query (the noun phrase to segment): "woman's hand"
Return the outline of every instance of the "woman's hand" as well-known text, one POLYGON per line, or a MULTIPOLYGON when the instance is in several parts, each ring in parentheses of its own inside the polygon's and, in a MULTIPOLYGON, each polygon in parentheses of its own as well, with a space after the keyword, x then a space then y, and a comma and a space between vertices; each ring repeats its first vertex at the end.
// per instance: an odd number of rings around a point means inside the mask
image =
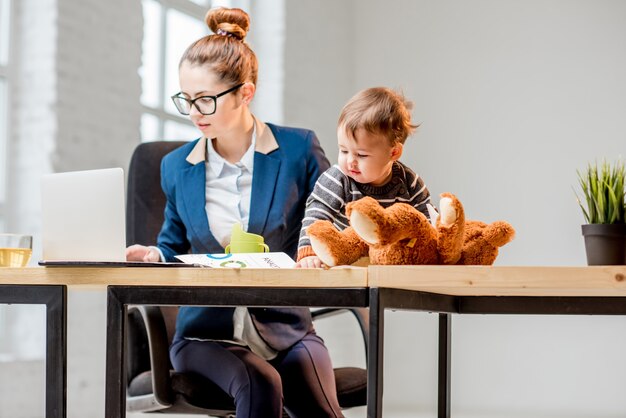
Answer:
POLYGON ((295 268, 321 268, 325 266, 323 264, 319 257, 315 256, 310 256, 302 258, 299 262, 296 263, 295 268))
POLYGON ((160 262, 160 255, 158 251, 154 248, 136 244, 130 246, 126 248, 126 260, 129 261, 160 262))

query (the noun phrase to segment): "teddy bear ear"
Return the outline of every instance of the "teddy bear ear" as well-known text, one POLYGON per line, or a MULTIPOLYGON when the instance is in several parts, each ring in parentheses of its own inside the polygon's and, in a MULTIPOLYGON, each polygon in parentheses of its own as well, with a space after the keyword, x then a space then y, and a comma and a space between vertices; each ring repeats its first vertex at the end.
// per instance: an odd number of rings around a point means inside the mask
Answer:
POLYGON ((430 221, 434 228, 435 227, 436 227, 437 220, 439 215, 435 207, 429 203, 426 204, 429 215, 430 221))

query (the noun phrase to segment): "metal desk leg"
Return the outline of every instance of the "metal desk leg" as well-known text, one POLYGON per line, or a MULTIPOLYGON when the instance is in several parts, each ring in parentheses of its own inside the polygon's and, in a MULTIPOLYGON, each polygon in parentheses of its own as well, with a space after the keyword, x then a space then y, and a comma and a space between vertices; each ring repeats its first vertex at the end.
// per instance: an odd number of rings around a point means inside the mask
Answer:
POLYGON ((438 418, 450 418, 450 391, 451 369, 451 314, 439 314, 439 326, 438 381, 438 418))
POLYGON ((67 334, 66 330, 67 318, 66 312, 67 290, 66 285, 13 285, 0 285, 0 303, 17 304, 42 304, 46 306, 46 347, 45 380, 46 384, 45 395, 45 418, 66 418, 66 411, 67 373, 66 369, 67 361, 67 334))
POLYGON ((377 418, 382 417, 383 379, 384 315, 385 305, 381 297, 379 288, 370 288, 370 318, 367 374, 368 372, 367 401, 367 418, 377 418))
POLYGON ((105 418, 121 418, 125 417, 126 400, 126 366, 125 349, 126 313, 127 306, 116 296, 118 295, 111 288, 107 292, 107 341, 106 346, 107 350, 106 357, 107 370, 106 371, 105 418))
POLYGON ((67 290, 66 286, 44 286, 47 295, 46 306, 46 393, 45 402, 46 418, 66 418, 67 368, 67 341, 66 322, 67 290))

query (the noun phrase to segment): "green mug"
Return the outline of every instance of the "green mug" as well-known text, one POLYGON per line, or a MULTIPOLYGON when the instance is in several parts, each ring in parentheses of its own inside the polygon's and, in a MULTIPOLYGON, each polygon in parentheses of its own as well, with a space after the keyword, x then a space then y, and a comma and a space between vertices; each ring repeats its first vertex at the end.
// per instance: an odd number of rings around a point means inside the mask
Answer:
POLYGON ((269 252, 269 247, 264 242, 264 238, 260 235, 244 232, 240 223, 234 223, 232 230, 230 244, 226 246, 225 253, 250 253, 269 252))

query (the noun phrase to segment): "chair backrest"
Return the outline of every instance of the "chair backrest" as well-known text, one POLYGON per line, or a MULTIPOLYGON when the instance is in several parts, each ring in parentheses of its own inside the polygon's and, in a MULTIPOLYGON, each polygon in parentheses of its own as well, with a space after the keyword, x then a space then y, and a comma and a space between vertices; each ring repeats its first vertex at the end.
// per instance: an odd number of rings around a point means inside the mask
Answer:
POLYGON ((164 155, 186 143, 182 141, 158 141, 139 144, 133 153, 129 167, 128 176, 126 217, 126 237, 127 245, 137 244, 148 245, 154 245, 164 219, 165 197, 160 186, 160 164, 164 155))
MULTIPOLYGON (((168 153, 186 143, 182 141, 158 141, 139 144, 133 154, 129 165, 127 195, 127 229, 126 234, 128 246, 136 243, 146 245, 154 245, 164 220, 165 197, 162 191, 160 181, 160 166, 162 158, 168 153)), ((168 343, 171 343, 175 329, 175 324, 178 307, 165 306, 161 308, 168 336, 168 343)))
MULTIPOLYGON (((165 203, 166 200, 161 188, 160 167, 162 158, 168 153, 186 143, 182 141, 156 141, 139 144, 135 149, 129 165, 126 210, 126 237, 127 245, 135 244, 152 245, 156 244, 156 238, 163 224, 165 203)), ((178 307, 161 307, 168 336, 168 344, 172 341, 178 307)), ((150 369, 150 360, 146 355, 130 355, 133 360, 129 369, 130 376, 133 377, 142 372, 150 369)), ((147 349, 147 338, 144 331, 138 331, 137 335, 131 334, 134 339, 130 345, 129 352, 136 351, 141 354, 147 349)))

